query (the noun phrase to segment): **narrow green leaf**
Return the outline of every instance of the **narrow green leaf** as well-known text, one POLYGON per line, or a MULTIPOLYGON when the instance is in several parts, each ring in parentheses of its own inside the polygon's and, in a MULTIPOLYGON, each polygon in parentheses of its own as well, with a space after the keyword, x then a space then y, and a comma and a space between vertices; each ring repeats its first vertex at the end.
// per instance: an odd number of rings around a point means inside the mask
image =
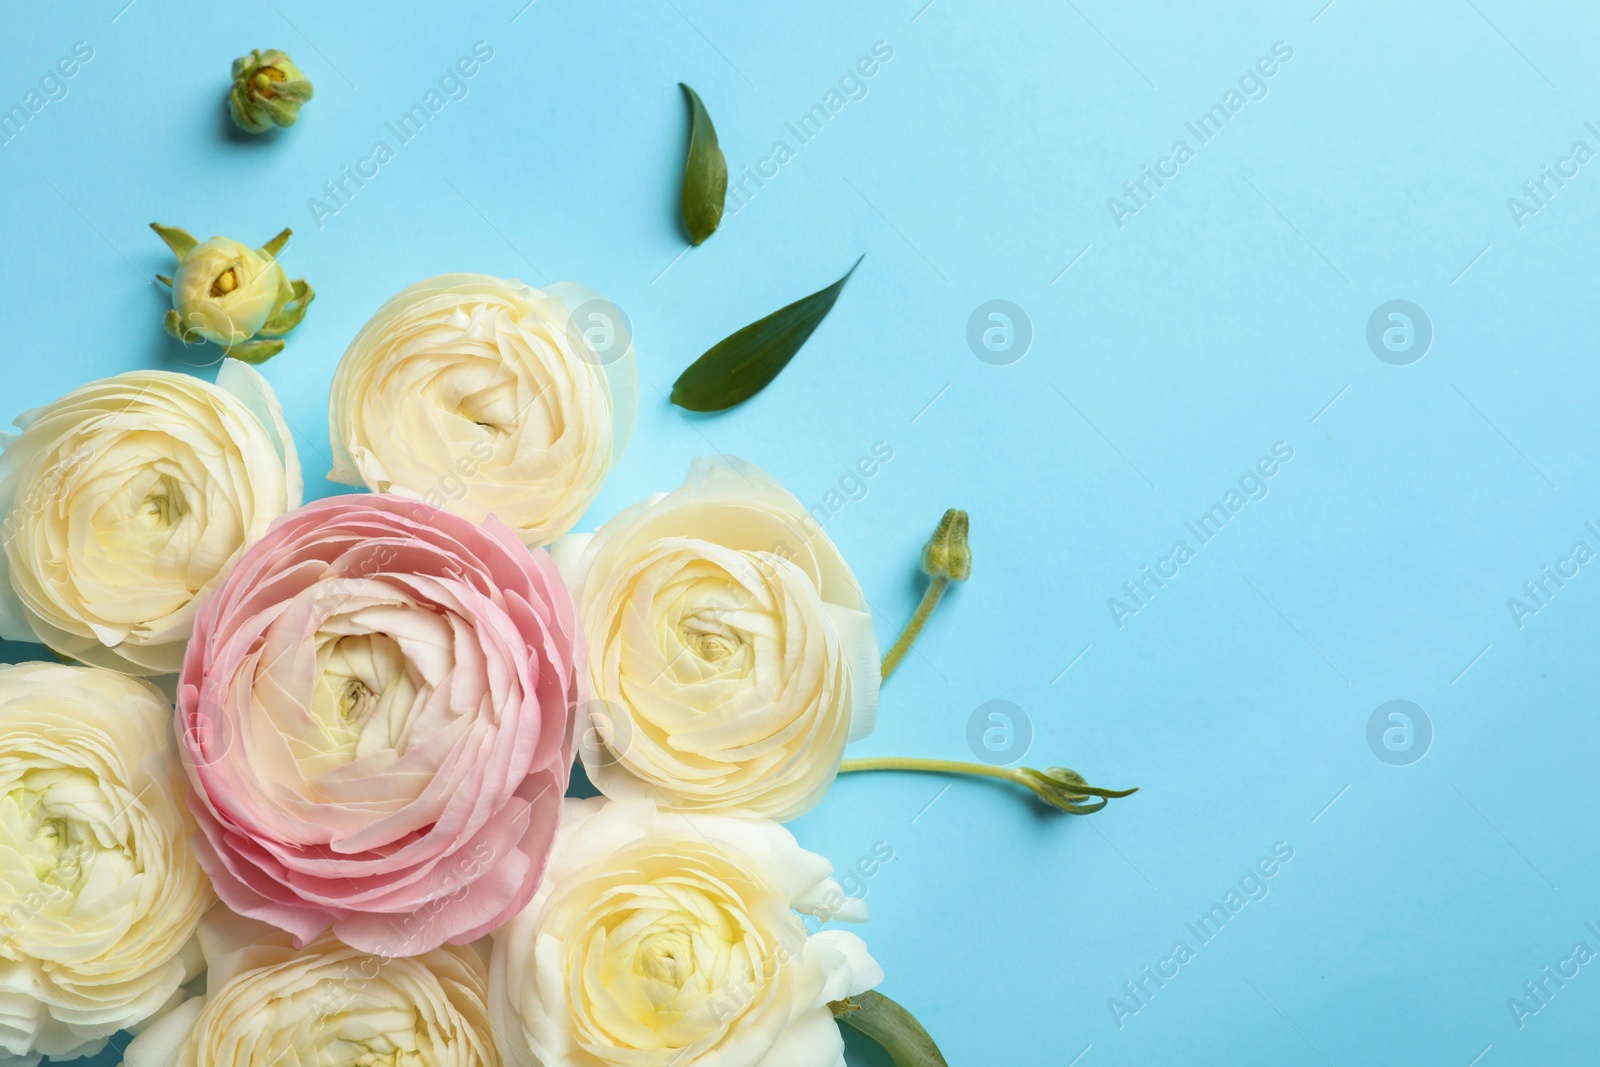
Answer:
POLYGON ((875 991, 868 991, 863 994, 830 1004, 837 1021, 851 1027, 880 1045, 889 1055, 897 1067, 948 1067, 947 1062, 931 1037, 910 1012, 891 999, 875 991))
POLYGON ((276 337, 284 335, 296 327, 303 318, 307 308, 315 298, 315 291, 303 278, 291 282, 291 299, 258 330, 259 335, 265 337, 276 337))
POLYGON ((716 344, 685 370, 675 382, 670 399, 675 405, 696 412, 719 412, 753 397, 780 373, 834 306, 840 292, 859 264, 862 256, 839 281, 743 328, 716 344))
POLYGON ((268 257, 276 258, 293 234, 291 228, 285 228, 262 247, 261 252, 268 257))
POLYGON ((169 309, 164 316, 163 325, 167 333, 175 339, 185 344, 192 344, 203 340, 199 334, 183 324, 178 312, 174 309, 169 309))
POLYGON ((257 365, 264 363, 282 351, 286 343, 281 340, 263 340, 257 339, 228 347, 225 351, 226 356, 248 364, 257 365))
POLYGON ((684 83, 679 83, 687 96, 691 111, 691 129, 682 196, 683 215, 691 241, 695 246, 703 243, 719 227, 724 209, 728 177, 725 158, 719 146, 715 128, 698 94, 684 83))
POLYGON ((170 227, 154 222, 149 225, 158 234, 174 253, 180 261, 199 243, 193 235, 178 227, 170 227))

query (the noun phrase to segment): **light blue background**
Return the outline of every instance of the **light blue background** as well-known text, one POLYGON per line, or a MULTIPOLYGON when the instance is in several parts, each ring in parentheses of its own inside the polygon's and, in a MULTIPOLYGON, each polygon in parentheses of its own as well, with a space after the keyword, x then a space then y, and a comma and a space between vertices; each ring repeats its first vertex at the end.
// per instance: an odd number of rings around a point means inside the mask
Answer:
POLYGON ((167 252, 145 227, 153 220, 259 242, 292 224, 287 264, 320 294, 286 352, 265 368, 292 420, 314 496, 327 493, 326 391, 338 355, 382 299, 426 275, 462 270, 586 284, 616 299, 634 321, 644 399, 634 442, 585 524, 680 480, 694 455, 722 450, 764 465, 807 503, 820 502, 880 440, 895 454, 826 525, 860 575, 887 644, 921 592, 914 555, 944 507, 969 510, 976 564, 885 692, 878 730, 856 752, 968 758, 967 719, 986 700, 1013 700, 1032 720, 1031 765, 1070 764, 1100 784, 1143 788, 1092 819, 1055 818, 1004 786, 910 775, 847 778, 794 830, 843 868, 885 841, 897 857, 867 881, 870 944, 889 972, 884 988, 927 1022, 954 1064, 1566 1064, 1594 1061, 1600 1029, 1600 963, 1590 963, 1520 1029, 1506 1003, 1600 924, 1595 643, 1600 563, 1592 563, 1519 628, 1505 602, 1599 523, 1593 240, 1600 222, 1600 162, 1587 165, 1519 228, 1506 203, 1600 120, 1600 17, 1578 5, 1494 0, 1240 2, 1221 5, 872 0, 780 5, 658 0, 356 5, 99 0, 89 5, 8 5, 0 38, 0 105, 10 107, 80 39, 95 57, 0 155, 5 416, 112 372, 205 360, 161 333, 167 252), (729 415, 687 418, 663 399, 678 371, 731 330, 833 279, 866 253, 830 319, 771 388, 729 415), (686 121, 679 79, 702 93, 736 176, 785 139, 795 154, 705 246, 686 252, 676 212, 686 121), (269 45, 288 49, 317 85, 298 128, 254 141, 230 133, 221 106, 232 56, 269 45), (493 61, 321 229, 307 206, 480 39, 493 61), (1119 629, 1106 602, 1156 560, 1278 440, 1295 455, 1192 561, 1119 629), (1397 297, 1424 307, 1436 336, 1420 363, 1382 363, 1364 341, 1371 311, 1397 297), (1418 703, 1436 734, 1420 763, 1391 767, 1367 747, 1367 717, 1392 698, 1418 703), (992 298, 1022 306, 1035 336, 1020 362, 995 367, 968 350, 968 316, 992 298), (1294 55, 1208 145, 1184 130, 1280 40, 1294 55), (1185 930, 1279 841, 1295 855, 1207 946, 1185 930), (881 40, 894 56, 807 145, 785 130, 881 40), (1106 203, 1182 137, 1197 154, 1120 229, 1106 203), (1119 1029, 1106 1002, 1182 938, 1197 954, 1119 1029))

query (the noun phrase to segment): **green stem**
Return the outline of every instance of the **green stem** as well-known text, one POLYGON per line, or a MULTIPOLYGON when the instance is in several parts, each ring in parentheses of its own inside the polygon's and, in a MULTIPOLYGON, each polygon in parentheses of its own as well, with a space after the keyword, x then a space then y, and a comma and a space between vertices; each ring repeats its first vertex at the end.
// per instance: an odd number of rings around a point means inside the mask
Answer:
POLYGON ((845 760, 840 765, 840 773, 863 771, 902 771, 990 777, 1026 787, 1040 799, 1058 810, 1073 814, 1091 814, 1104 808, 1110 799, 1125 797, 1137 791, 1137 787, 1125 790, 1110 790, 1090 785, 1077 773, 1067 768, 1052 767, 1044 771, 1023 767, 1015 768, 949 760, 902 757, 871 757, 845 760))
POLYGON ((937 575, 932 578, 913 616, 883 659, 881 667, 881 678, 886 681, 907 653, 927 622, 949 585, 950 579, 943 575, 937 575))
POLYGON ((863 771, 907 771, 956 775, 979 775, 1025 784, 1015 771, 1010 768, 977 763, 949 760, 906 757, 868 757, 843 760, 839 772, 844 773, 863 771))

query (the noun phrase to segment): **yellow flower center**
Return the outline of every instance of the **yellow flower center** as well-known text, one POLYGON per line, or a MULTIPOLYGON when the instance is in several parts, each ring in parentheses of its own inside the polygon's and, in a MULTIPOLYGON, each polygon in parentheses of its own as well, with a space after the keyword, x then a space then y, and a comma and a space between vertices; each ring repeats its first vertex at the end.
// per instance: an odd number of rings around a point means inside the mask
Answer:
POLYGON ((188 511, 187 502, 180 486, 171 475, 161 475, 145 496, 139 512, 147 529, 166 529, 178 522, 188 511))
POLYGON ((740 642, 729 633, 699 632, 686 632, 684 636, 685 644, 702 659, 712 663, 725 659, 733 655, 738 649, 740 642))
POLYGON ((346 722, 358 721, 366 716, 370 711, 376 695, 367 685, 358 679, 351 678, 347 681, 339 696, 338 711, 339 717, 346 722))
POLYGON ((267 66, 259 69, 249 80, 249 84, 251 95, 259 97, 276 95, 271 91, 275 83, 280 83, 288 80, 287 75, 281 70, 275 67, 267 66))
MULTIPOLYGON (((763 916, 773 916, 777 902, 768 887, 750 878, 742 862, 722 847, 665 834, 616 851, 587 879, 571 882, 552 902, 546 920, 567 931, 565 971, 573 977, 570 993, 578 1041, 600 1061, 602 1049, 621 1047, 687 1052, 682 1062, 697 1061, 733 1020, 772 994, 789 954, 778 943, 789 930, 769 927, 763 916)), ((667 1059, 642 1059, 638 1062, 667 1063, 667 1059)))
POLYGON ((239 284, 237 269, 231 267, 215 279, 210 290, 210 295, 215 298, 227 295, 237 289, 239 284))
MULTIPOLYGON (((28 912, 38 911, 58 893, 76 894, 96 851, 111 851, 131 860, 131 853, 121 842, 97 841, 93 829, 64 813, 62 808, 76 801, 78 791, 93 784, 75 773, 51 770, 27 773, 0 800, 0 846, 22 862, 22 868, 43 897, 9 877, 4 880, 5 897, 15 897, 28 912)), ((0 923, 0 934, 9 933, 0 923)))
POLYGON ((636 973, 645 978, 665 983, 676 989, 681 989, 687 978, 695 971, 695 954, 692 939, 683 930, 669 930, 653 934, 642 941, 635 962, 636 973))
POLYGON ((406 714, 417 693, 417 679, 410 676, 405 655, 397 642, 381 633, 355 635, 324 632, 318 639, 319 674, 310 707, 317 724, 317 740, 304 759, 311 776, 334 770, 375 750, 404 744, 406 714))

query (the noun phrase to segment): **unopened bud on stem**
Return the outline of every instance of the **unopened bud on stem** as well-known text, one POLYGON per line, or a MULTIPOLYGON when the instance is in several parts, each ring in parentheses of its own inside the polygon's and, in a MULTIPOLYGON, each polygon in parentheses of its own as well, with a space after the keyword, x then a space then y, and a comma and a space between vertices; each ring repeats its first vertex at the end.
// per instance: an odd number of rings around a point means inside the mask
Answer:
POLYGON ((883 659, 881 666, 881 678, 886 680, 906 654, 928 620, 950 582, 967 580, 971 569, 971 553, 967 543, 968 517, 964 510, 950 509, 945 512, 933 535, 923 548, 920 559, 922 570, 931 578, 928 587, 911 619, 883 659))
POLYGON ((969 521, 967 513, 958 509, 949 509, 945 513, 933 535, 922 550, 921 569, 931 577, 944 577, 957 582, 964 581, 969 577, 971 569, 971 553, 967 541, 969 521))

